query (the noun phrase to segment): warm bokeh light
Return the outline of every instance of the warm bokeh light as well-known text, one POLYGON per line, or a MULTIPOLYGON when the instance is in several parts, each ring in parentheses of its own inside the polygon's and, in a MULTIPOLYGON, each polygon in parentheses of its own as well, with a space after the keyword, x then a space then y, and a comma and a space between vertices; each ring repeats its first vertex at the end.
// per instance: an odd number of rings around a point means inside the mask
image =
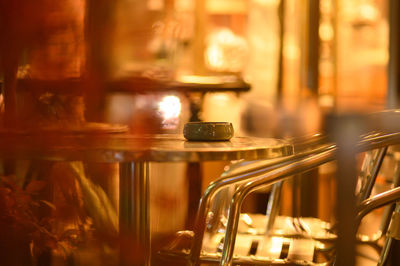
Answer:
POLYGON ((225 28, 216 31, 209 36, 208 46, 205 53, 206 63, 211 70, 220 71, 238 72, 243 70, 244 66, 246 62, 247 50, 247 44, 246 40, 242 37, 234 34, 231 30, 225 28))
POLYGON ((165 128, 169 128, 174 127, 178 124, 178 119, 181 113, 181 102, 180 100, 177 96, 171 95, 167 96, 166 96, 159 102, 158 106, 158 110, 162 117, 162 126, 165 128))

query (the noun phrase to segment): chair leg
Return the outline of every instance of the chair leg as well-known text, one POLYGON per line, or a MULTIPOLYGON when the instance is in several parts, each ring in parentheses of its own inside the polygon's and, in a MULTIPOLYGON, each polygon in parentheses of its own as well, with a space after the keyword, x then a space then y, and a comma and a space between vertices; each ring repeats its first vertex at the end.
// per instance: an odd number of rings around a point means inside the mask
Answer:
POLYGON ((386 264, 388 258, 389 252, 391 248, 393 240, 392 238, 388 237, 386 239, 381 252, 377 266, 382 266, 386 264))
POLYGON ((400 237, 400 223, 399 225, 400 217, 400 203, 397 203, 391 219, 390 225, 388 230, 385 242, 382 249, 379 260, 378 265, 383 265, 387 262, 390 251, 393 243, 393 239, 399 239, 400 237))
MULTIPOLYGON (((382 235, 386 234, 389 224, 391 220, 391 215, 393 212, 395 208, 395 204, 389 205, 391 206, 386 207, 382 216, 381 224, 379 229, 382 233, 382 235)), ((397 161, 396 164, 396 168, 395 172, 393 176, 393 187, 397 187, 400 186, 400 161, 397 161)))
POLYGON ((282 190, 283 181, 280 181, 273 185, 271 193, 268 202, 266 215, 267 219, 266 228, 266 235, 268 235, 272 229, 274 225, 276 217, 279 213, 279 209, 280 205, 282 190))

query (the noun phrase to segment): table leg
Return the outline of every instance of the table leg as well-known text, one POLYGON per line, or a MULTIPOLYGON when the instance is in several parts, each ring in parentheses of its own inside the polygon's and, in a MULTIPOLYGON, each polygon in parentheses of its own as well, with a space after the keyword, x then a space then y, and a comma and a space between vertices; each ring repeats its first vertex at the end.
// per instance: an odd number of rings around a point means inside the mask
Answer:
POLYGON ((202 192, 202 172, 200 163, 196 162, 188 163, 186 175, 188 180, 188 204, 186 224, 186 229, 191 230, 194 228, 194 223, 196 218, 198 206, 199 204, 202 192))
POLYGON ((119 209, 120 249, 120 265, 126 266, 137 265, 150 265, 150 256, 151 252, 150 237, 149 190, 149 162, 130 162, 120 164, 120 197, 119 209))

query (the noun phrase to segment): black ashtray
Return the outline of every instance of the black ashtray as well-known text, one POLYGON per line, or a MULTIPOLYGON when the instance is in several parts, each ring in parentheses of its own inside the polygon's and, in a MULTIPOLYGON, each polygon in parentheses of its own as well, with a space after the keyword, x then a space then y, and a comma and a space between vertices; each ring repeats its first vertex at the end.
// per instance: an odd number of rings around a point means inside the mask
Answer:
POLYGON ((234 134, 234 130, 231 122, 189 122, 185 124, 183 134, 184 132, 184 136, 187 140, 194 141, 227 141, 231 139, 234 134))

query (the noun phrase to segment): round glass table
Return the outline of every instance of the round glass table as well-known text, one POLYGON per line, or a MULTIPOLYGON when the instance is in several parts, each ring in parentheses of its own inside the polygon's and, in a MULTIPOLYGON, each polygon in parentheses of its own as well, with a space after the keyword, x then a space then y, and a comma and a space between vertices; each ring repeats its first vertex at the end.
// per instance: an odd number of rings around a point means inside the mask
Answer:
MULTIPOLYGON (((272 159, 293 154, 293 146, 287 141, 270 138, 234 137, 230 141, 210 142, 186 141, 182 135, 148 135, 138 136, 126 133, 108 134, 92 132, 71 131, 67 134, 52 129, 43 131, 13 132, 9 130, 0 132, 0 158, 7 159, 32 159, 56 161, 115 162, 120 163, 119 172, 120 179, 119 206, 119 234, 125 238, 129 237, 135 243, 141 246, 144 251, 140 262, 124 261, 125 255, 120 253, 121 265, 150 265, 150 246, 149 181, 149 162, 191 162, 212 161, 272 159)), ((121 246, 121 253, 130 252, 130 248, 121 246)))

